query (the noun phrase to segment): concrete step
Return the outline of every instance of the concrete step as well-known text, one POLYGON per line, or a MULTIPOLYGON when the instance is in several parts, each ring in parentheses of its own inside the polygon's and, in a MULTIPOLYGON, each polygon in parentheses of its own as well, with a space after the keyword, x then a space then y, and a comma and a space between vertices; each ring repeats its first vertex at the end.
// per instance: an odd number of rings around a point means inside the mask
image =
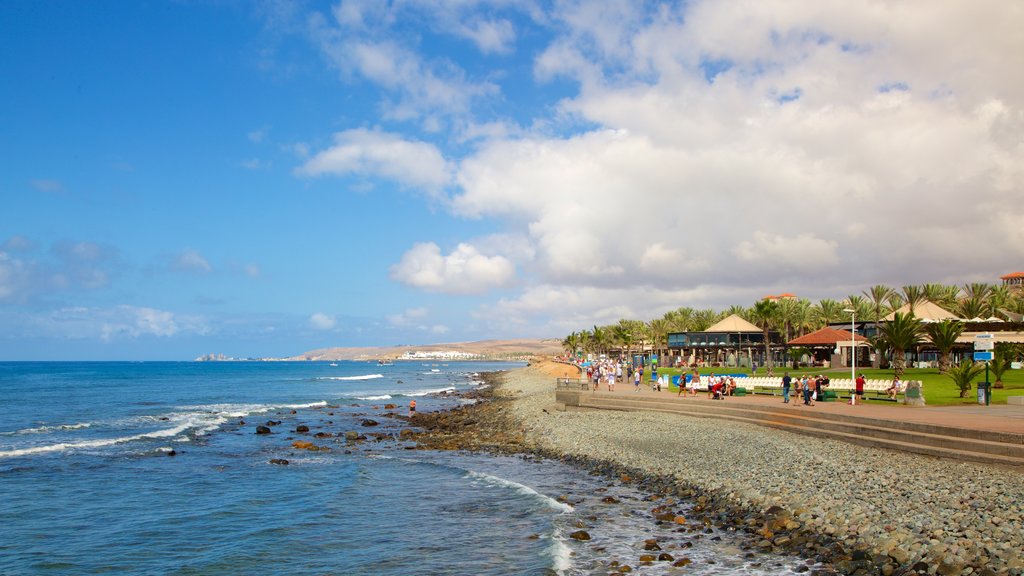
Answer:
POLYGON ((691 400, 675 401, 646 397, 621 397, 602 395, 582 399, 581 406, 600 409, 654 411, 710 418, 721 418, 751 423, 819 437, 828 437, 862 445, 888 448, 935 456, 1024 467, 1024 445, 1014 443, 1012 434, 1009 442, 973 439, 934 433, 961 429, 939 426, 924 426, 929 432, 906 430, 884 424, 902 424, 878 419, 819 413, 815 414, 812 410, 796 413, 791 409, 774 409, 769 407, 722 403, 713 401, 698 402, 691 400))

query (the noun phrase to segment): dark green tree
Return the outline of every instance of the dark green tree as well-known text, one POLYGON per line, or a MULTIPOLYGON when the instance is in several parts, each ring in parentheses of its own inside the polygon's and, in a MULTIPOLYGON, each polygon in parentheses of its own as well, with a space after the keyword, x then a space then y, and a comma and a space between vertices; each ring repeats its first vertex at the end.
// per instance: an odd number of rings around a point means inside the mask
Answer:
POLYGON ((893 353, 893 366, 896 378, 901 378, 906 368, 906 351, 913 348, 920 340, 922 329, 922 321, 911 314, 904 314, 896 312, 892 321, 879 325, 879 331, 893 353))
POLYGON ((958 321, 947 320, 947 321, 933 323, 926 325, 924 329, 932 345, 936 347, 940 355, 939 362, 939 369, 940 373, 946 373, 949 369, 951 364, 950 359, 951 351, 963 331, 963 325, 958 321))
POLYGON ((966 397, 971 388, 972 381, 984 371, 984 365, 975 363, 968 360, 964 360, 958 365, 951 368, 947 373, 959 390, 961 398, 966 397))

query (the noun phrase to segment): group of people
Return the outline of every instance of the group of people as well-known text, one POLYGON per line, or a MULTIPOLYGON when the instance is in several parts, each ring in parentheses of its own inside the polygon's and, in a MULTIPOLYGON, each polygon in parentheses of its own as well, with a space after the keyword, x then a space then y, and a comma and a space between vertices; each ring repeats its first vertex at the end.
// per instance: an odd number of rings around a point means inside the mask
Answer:
MULTIPOLYGON (((593 363, 586 367, 588 381, 592 383, 594 391, 597 391, 600 383, 606 383, 608 391, 614 391, 617 380, 621 380, 623 376, 623 366, 621 362, 609 360, 593 363)), ((631 366, 629 371, 632 372, 631 366)))
MULTIPOLYGON (((706 387, 709 399, 721 399, 727 396, 732 396, 737 386, 733 377, 729 376, 716 376, 713 372, 706 376, 706 387)), ((688 391, 688 395, 697 395, 697 389, 701 386, 702 378, 698 371, 694 369, 687 383, 685 374, 680 375, 680 381, 677 396, 682 396, 684 391, 688 391)))
POLYGON ((801 377, 794 378, 790 376, 787 370, 782 379, 783 403, 789 403, 791 387, 795 388, 795 391, 802 396, 803 401, 803 405, 813 406, 813 402, 823 397, 824 390, 830 385, 830 378, 825 374, 818 375, 812 378, 805 375, 801 377))

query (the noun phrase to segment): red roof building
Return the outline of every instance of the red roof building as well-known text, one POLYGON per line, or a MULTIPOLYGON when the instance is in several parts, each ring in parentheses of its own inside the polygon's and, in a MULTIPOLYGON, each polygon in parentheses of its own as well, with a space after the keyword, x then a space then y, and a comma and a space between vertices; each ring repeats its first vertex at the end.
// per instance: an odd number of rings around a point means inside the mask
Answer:
POLYGON ((1015 272, 999 277, 1003 281, 1003 285, 1015 289, 1024 289, 1024 272, 1015 272))

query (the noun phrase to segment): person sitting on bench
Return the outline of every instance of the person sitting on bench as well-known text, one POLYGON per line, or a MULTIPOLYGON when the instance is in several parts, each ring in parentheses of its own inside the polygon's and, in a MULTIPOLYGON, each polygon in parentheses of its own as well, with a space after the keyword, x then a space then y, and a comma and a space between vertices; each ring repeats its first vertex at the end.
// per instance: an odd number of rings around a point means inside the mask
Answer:
POLYGON ((890 399, 896 399, 896 395, 901 391, 901 387, 902 385, 899 379, 894 377, 890 387, 885 390, 885 391, 890 399))

